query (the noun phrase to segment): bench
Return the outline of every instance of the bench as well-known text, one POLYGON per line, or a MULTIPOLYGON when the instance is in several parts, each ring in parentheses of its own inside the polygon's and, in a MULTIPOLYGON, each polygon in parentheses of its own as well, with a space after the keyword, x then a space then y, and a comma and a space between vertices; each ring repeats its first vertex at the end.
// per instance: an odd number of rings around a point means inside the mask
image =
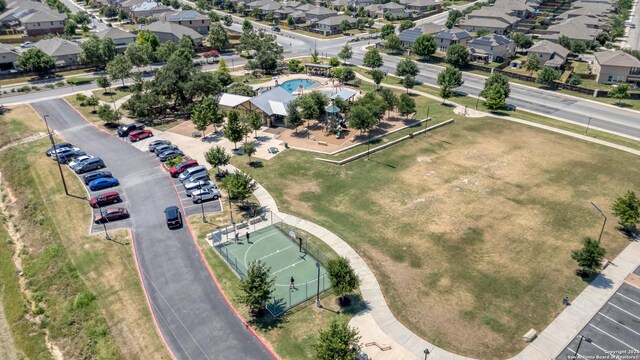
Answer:
POLYGON ((244 222, 241 222, 236 225, 236 229, 239 229, 248 227, 248 223, 244 222))
POLYGON ((197 138, 201 137, 202 135, 202 133, 198 131, 194 132, 192 132, 192 137, 197 138))
POLYGON ((537 334, 536 330, 532 329, 531 329, 523 336, 523 340, 527 342, 531 342, 532 341, 536 338, 537 334))
POLYGON ((260 217, 256 217, 254 218, 253 218, 249 220, 249 224, 253 225, 254 224, 261 222, 263 219, 260 217))
POLYGON ((323 141, 319 141, 317 143, 320 145, 328 146, 326 145, 328 145, 327 142, 323 141))

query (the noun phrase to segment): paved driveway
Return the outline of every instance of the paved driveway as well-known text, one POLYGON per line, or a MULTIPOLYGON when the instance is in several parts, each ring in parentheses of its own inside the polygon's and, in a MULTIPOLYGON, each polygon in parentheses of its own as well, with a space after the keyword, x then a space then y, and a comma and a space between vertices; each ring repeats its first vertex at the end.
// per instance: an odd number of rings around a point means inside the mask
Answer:
POLYGON ((162 333, 173 353, 179 359, 261 359, 272 358, 268 351, 233 312, 214 283, 187 228, 169 231, 165 224, 163 209, 168 206, 179 204, 179 199, 169 177, 149 155, 138 150, 129 144, 106 134, 91 126, 63 100, 51 100, 32 104, 40 115, 48 114, 50 124, 61 136, 89 153, 103 158, 109 169, 118 179, 129 203, 137 259, 149 302, 162 333))

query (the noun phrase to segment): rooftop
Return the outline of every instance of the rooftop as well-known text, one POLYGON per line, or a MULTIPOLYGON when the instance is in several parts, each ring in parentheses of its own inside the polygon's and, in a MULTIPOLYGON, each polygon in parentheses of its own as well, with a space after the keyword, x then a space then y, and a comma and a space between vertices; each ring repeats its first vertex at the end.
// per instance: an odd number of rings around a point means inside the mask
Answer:
POLYGON ((136 38, 136 35, 116 27, 111 27, 104 30, 97 32, 96 35, 100 38, 110 38, 115 40, 117 39, 121 39, 136 38))
POLYGON ((633 56, 622 51, 604 51, 595 53, 595 58, 598 63, 602 65, 611 66, 629 67, 640 68, 640 60, 633 56))
POLYGON ((185 26, 184 26, 170 22, 162 21, 157 21, 145 26, 140 26, 141 29, 148 30, 152 32, 166 33, 170 33, 175 35, 176 37, 181 38, 186 35, 190 36, 194 40, 198 41, 202 40, 202 36, 194 30, 185 26))
POLYGON ((274 115, 279 115, 284 116, 288 115, 286 109, 289 102, 293 101, 296 97, 290 94, 285 90, 278 86, 277 86, 249 100, 251 103, 260 109, 269 116, 274 115))
POLYGON ((47 54, 54 57, 60 56, 71 55, 76 55, 82 53, 82 48, 77 44, 68 40, 63 39, 59 37, 53 37, 55 38, 45 39, 41 40, 35 43, 35 47, 40 49, 47 54))
POLYGON ((561 57, 566 59, 566 58, 570 52, 569 50, 558 44, 547 40, 543 40, 536 43, 528 49, 528 52, 532 52, 543 53, 553 54, 553 53, 557 54, 561 57))
POLYGON ((507 36, 494 34, 489 34, 484 36, 474 39, 468 43, 470 47, 474 45, 495 46, 499 46, 508 44, 513 43, 513 40, 509 39, 507 36))

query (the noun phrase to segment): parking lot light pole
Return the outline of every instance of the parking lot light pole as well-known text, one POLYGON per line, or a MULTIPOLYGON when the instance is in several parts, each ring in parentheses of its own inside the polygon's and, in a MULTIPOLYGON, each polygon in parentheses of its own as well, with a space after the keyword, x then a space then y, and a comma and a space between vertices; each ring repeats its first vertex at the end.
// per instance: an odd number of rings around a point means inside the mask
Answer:
POLYGON ((316 303, 316 307, 320 308, 321 307, 319 295, 320 289, 320 272, 321 266, 319 262, 316 262, 317 272, 317 290, 316 303))
POLYGON ((604 219, 600 234, 598 240, 600 243, 602 237, 605 226, 607 221, 607 217, 606 216, 597 205, 596 205, 592 202, 591 201, 591 205, 602 215, 604 219))
POLYGON ((424 360, 427 360, 427 358, 430 353, 429 349, 427 347, 424 351, 424 360))
POLYGON ((575 354, 576 359, 580 357, 579 356, 578 352, 580 348, 581 344, 583 341, 584 340, 588 342, 591 342, 591 339, 585 337, 581 334, 578 335, 580 339, 576 349, 575 354))
MULTIPOLYGON (((105 240, 110 241, 108 240, 112 240, 111 239, 108 233, 106 226, 106 222, 101 220, 105 234, 105 240)), ((102 208, 100 204, 98 202, 99 211, 101 216, 102 216, 102 208)))
POLYGON ((56 161, 58 165, 60 175, 66 195, 69 196, 68 190, 59 159, 57 156, 57 150, 54 138, 49 126, 48 123, 47 119, 50 115, 47 114, 43 116, 43 117, 47 130, 48 134, 52 147, 53 151, 56 155, 56 161))

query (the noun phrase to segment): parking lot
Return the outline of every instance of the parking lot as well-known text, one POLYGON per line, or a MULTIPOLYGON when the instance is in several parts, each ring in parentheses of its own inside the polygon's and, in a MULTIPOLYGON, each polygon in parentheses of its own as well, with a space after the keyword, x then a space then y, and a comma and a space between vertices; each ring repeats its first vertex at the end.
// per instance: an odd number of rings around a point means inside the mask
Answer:
POLYGON ((105 225, 107 230, 107 231, 121 229, 127 229, 132 227, 132 220, 131 218, 119 220, 112 222, 107 222, 103 227, 103 224, 96 224, 93 220, 96 214, 109 208, 117 208, 122 207, 130 210, 130 205, 126 196, 122 190, 120 186, 111 188, 107 189, 93 192, 88 189, 86 190, 90 193, 90 197, 92 198, 102 193, 109 191, 115 191, 119 193, 122 201, 111 205, 102 206, 101 208, 92 208, 91 234, 99 233, 104 231, 105 225))
MULTIPOLYGON (((625 282, 596 314, 563 351, 556 359, 562 360, 569 359, 631 359, 635 360, 640 358, 640 289, 625 282)), ((640 277, 640 267, 633 272, 640 277)))

